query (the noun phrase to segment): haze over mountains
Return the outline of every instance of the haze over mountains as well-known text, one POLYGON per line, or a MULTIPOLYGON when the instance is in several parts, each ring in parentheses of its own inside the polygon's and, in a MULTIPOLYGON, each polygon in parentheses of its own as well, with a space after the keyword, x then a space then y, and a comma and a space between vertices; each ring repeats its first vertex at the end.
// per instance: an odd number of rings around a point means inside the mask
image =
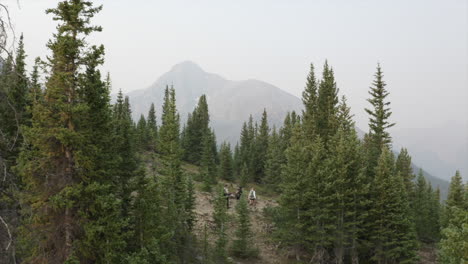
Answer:
POLYGON ((270 84, 258 80, 232 81, 215 74, 205 72, 193 62, 186 61, 176 65, 168 72, 163 75, 149 88, 128 93, 132 105, 133 115, 136 121, 142 113, 146 114, 153 101, 159 110, 161 106, 166 85, 175 85, 177 106, 182 120, 186 120, 187 114, 192 112, 197 103, 200 96, 206 94, 209 107, 212 128, 214 128, 219 141, 227 140, 232 143, 236 142, 243 122, 247 120, 251 113, 256 120, 262 114, 264 107, 267 111, 270 123, 278 125, 282 124, 287 111, 298 111, 303 107, 300 99, 270 84))
MULTIPOLYGON (((182 125, 185 121, 188 113, 192 112, 202 94, 206 94, 209 107, 212 128, 216 131, 216 135, 219 142, 226 140, 233 144, 237 142, 242 123, 248 119, 251 113, 255 120, 259 120, 264 108, 267 109, 270 125, 281 126, 287 111, 295 111, 300 112, 302 108, 302 103, 301 99, 265 82, 253 79, 242 81, 232 81, 215 74, 205 72, 200 66, 190 61, 186 61, 176 65, 168 72, 159 77, 155 83, 146 89, 133 91, 127 94, 130 98, 134 119, 137 120, 141 114, 146 115, 151 103, 155 103, 157 111, 161 109, 165 86, 175 85, 177 106, 181 117, 182 125)), ((440 185, 444 197, 449 183, 440 176, 427 169, 426 164, 417 164, 425 168, 425 175, 435 187, 440 185)), ((436 169, 438 165, 445 166, 441 161, 433 158, 429 167, 436 169)), ((358 128, 358 132, 361 136, 365 133, 358 128)), ((415 173, 419 168, 414 165, 415 173)), ((415 155, 409 147, 410 154, 415 155)), ((394 144, 399 147, 398 142, 394 144)))

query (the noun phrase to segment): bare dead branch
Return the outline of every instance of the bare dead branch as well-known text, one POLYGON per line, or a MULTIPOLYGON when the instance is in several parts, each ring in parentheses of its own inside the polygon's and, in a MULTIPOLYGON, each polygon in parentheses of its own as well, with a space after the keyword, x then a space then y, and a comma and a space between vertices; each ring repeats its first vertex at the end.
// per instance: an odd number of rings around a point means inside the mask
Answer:
POLYGON ((2 217, 1 215, 0 218, 0 219, 3 224, 4 225, 6 229, 10 240, 6 248, 5 247, 5 251, 8 251, 9 247, 10 247, 13 240, 10 230, 7 224, 2 217))

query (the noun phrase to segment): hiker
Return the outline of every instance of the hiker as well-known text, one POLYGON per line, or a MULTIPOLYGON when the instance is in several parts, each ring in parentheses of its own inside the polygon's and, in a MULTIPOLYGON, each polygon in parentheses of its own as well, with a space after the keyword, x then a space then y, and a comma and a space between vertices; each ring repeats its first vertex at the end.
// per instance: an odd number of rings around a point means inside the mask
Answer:
POLYGON ((239 186, 236 193, 236 199, 239 200, 241 196, 243 191, 242 192, 242 188, 243 187, 239 186))
POLYGON ((230 194, 226 183, 224 186, 224 195, 226 198, 227 205, 227 209, 229 209, 229 204, 230 194))
POLYGON ((256 205, 256 193, 254 188, 252 187, 250 191, 248 196, 249 200, 249 205, 254 206, 256 205))

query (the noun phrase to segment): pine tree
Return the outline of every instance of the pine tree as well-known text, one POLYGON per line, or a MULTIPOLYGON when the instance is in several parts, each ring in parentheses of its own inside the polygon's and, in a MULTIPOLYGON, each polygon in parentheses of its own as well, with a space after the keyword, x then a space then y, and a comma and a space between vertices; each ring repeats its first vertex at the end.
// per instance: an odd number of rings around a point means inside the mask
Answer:
POLYGON ((317 112, 318 88, 318 84, 315 76, 313 63, 311 64, 309 73, 307 77, 306 87, 302 94, 302 101, 304 105, 305 109, 302 114, 304 121, 306 133, 311 136, 316 134, 315 133, 317 125, 317 112))
POLYGON ((24 115, 28 101, 29 84, 29 80, 26 73, 26 64, 25 62, 26 56, 24 48, 24 39, 22 34, 19 40, 18 47, 16 53, 14 69, 11 75, 11 80, 12 82, 8 94, 10 101, 15 109, 16 118, 19 119, 19 124, 25 124, 24 115))
POLYGON ((54 20, 60 21, 54 39, 49 42, 48 47, 52 53, 49 62, 51 70, 46 85, 46 98, 44 103, 33 106, 32 128, 24 130, 32 149, 24 151, 21 155, 19 170, 26 185, 25 198, 31 208, 33 216, 30 225, 35 227, 31 229, 30 236, 40 238, 28 259, 33 262, 62 263, 76 258, 73 246, 80 240, 79 225, 80 221, 79 208, 81 204, 82 184, 91 175, 86 175, 87 170, 92 168, 88 161, 87 153, 83 150, 89 145, 80 133, 80 119, 87 104, 79 101, 79 81, 78 74, 82 64, 86 62, 86 56, 83 52, 85 45, 84 37, 95 31, 100 31, 100 27, 90 26, 90 20, 101 8, 93 8, 92 3, 79 0, 60 2, 55 9, 50 9, 46 11, 54 15, 54 20))
POLYGON ((152 103, 150 109, 148 113, 147 122, 147 126, 149 137, 149 142, 150 150, 154 150, 153 151, 157 149, 156 142, 157 144, 158 134, 158 130, 156 118, 156 113, 154 103, 152 103))
POLYGON ((156 179, 149 177, 145 177, 143 171, 140 171, 141 174, 136 185, 136 197, 132 203, 131 226, 133 230, 132 234, 132 238, 129 242, 132 246, 130 249, 131 255, 125 260, 129 263, 167 263, 170 257, 166 255, 163 245, 168 243, 168 236, 171 232, 166 229, 161 206, 163 202, 161 194, 161 190, 156 179))
POLYGON ((239 179, 240 175, 241 165, 240 154, 240 150, 239 145, 237 142, 235 148, 234 146, 233 161, 233 170, 234 178, 239 179))
POLYGON ((222 186, 217 191, 217 195, 214 202, 214 206, 213 219, 215 224, 216 240, 215 244, 214 253, 215 263, 226 263, 227 259, 227 254, 226 249, 228 244, 227 227, 228 217, 226 205, 226 200, 222 186))
POLYGON ((453 211, 453 217, 450 221, 449 225, 442 230, 442 238, 439 245, 440 249, 438 257, 438 263, 448 263, 446 264, 464 263, 468 262, 468 258, 466 242, 468 239, 468 209, 455 208, 453 211))
POLYGON ((174 88, 166 87, 162 115, 162 124, 159 131, 159 146, 162 157, 163 167, 161 171, 162 176, 161 181, 162 194, 165 198, 165 211, 162 212, 165 216, 164 221, 169 231, 173 236, 169 244, 165 245, 167 252, 172 256, 174 260, 182 262, 186 261, 187 255, 187 250, 190 248, 188 244, 190 235, 187 224, 187 197, 188 197, 185 177, 181 168, 181 151, 179 139, 180 131, 179 115, 176 108, 175 92, 174 88))
POLYGON ((249 174, 249 171, 247 163, 243 163, 241 168, 240 170, 239 179, 238 177, 239 186, 244 188, 245 186, 246 188, 249 179, 251 178, 249 174))
MULTIPOLYGON (((282 171, 282 176, 283 180, 281 186, 281 194, 279 202, 282 217, 281 222, 277 222, 278 227, 276 236, 284 243, 289 246, 298 251, 304 247, 310 248, 307 238, 308 233, 305 233, 306 228, 303 224, 307 222, 303 218, 306 211, 309 207, 304 196, 307 189, 306 182, 308 178, 304 168, 308 168, 308 164, 312 152, 305 150, 306 143, 300 126, 296 125, 291 141, 291 146, 287 149, 286 154, 287 162, 282 171)), ((315 224, 315 221, 310 222, 315 224)))
POLYGON ((424 177, 421 168, 417 177, 415 189, 414 206, 414 220, 416 228, 417 235, 419 240, 426 242, 430 242, 431 239, 429 235, 429 228, 433 219, 430 219, 429 216, 431 193, 428 193, 428 186, 431 186, 426 181, 424 177))
POLYGON ((255 154, 255 141, 256 133, 255 128, 253 122, 253 118, 251 115, 247 123, 244 122, 241 132, 240 139, 239 153, 239 157, 240 164, 247 164, 248 172, 249 179, 246 179, 249 181, 253 179, 254 175, 254 168, 253 168, 256 159, 255 154))
POLYGON ((123 217, 128 217, 130 209, 131 195, 132 189, 131 182, 137 173, 139 162, 136 155, 136 146, 133 123, 131 116, 131 110, 128 101, 128 97, 124 97, 122 91, 119 91, 116 102, 113 107, 112 119, 113 137, 113 144, 110 145, 113 152, 117 155, 114 181, 117 187, 117 195, 122 201, 122 211, 123 217))
POLYGON ((347 104, 347 100, 345 96, 342 96, 338 106, 337 115, 338 128, 341 129, 345 132, 350 133, 348 132, 353 132, 354 129, 355 131, 354 121, 352 120, 353 116, 351 113, 351 109, 349 108, 347 104))
POLYGON ((237 226, 235 234, 235 238, 232 245, 232 251, 234 255, 242 258, 253 257, 258 254, 257 250, 254 245, 254 240, 252 234, 249 211, 247 204, 246 198, 241 198, 236 206, 237 220, 237 226))
MULTIPOLYGON (((331 196, 332 210, 332 214, 336 216, 333 222, 328 224, 333 227, 330 234, 333 239, 333 253, 336 263, 343 263, 349 257, 355 263, 359 258, 359 237, 364 230, 363 225, 366 215, 365 209, 368 204, 369 185, 367 184, 364 172, 361 166, 360 147, 359 141, 352 122, 352 129, 346 124, 340 126, 337 134, 331 139, 330 146, 330 150, 333 155, 329 158, 332 172, 329 183, 333 190, 331 196)), ((347 123, 346 118, 341 121, 347 123)))
POLYGON ((0 166, 2 169, 2 180, 0 184, 0 215, 7 228, 2 235, 5 239, 0 244, 2 251, 0 261, 15 262, 15 253, 19 238, 16 231, 19 227, 20 219, 20 211, 21 205, 18 196, 18 191, 22 189, 20 178, 17 173, 13 168, 17 165, 17 160, 19 153, 24 141, 24 136, 22 132, 22 126, 30 126, 31 111, 28 103, 29 93, 28 80, 25 74, 25 54, 23 40, 23 36, 21 35, 14 61, 12 55, 8 55, 5 61, 2 58, 2 63, 0 71, 0 166))
POLYGON ((191 163, 200 164, 202 158, 203 144, 202 142, 205 135, 211 132, 209 128, 209 113, 207 101, 205 95, 202 95, 199 99, 197 106, 189 117, 187 121, 186 129, 185 133, 186 141, 186 145, 184 146, 185 154, 185 159, 191 163))
POLYGON ((89 165, 87 177, 83 179, 83 191, 81 201, 82 205, 78 212, 84 217, 82 225, 84 234, 77 246, 77 254, 83 262, 90 261, 101 263, 108 261, 117 261, 122 255, 122 250, 126 244, 122 230, 127 228, 127 222, 122 216, 121 201, 115 194, 115 190, 119 190, 119 185, 112 179, 116 172, 115 168, 117 164, 118 155, 110 146, 114 143, 112 133, 112 116, 110 104, 110 87, 101 78, 101 74, 98 68, 101 64, 104 53, 104 46, 93 46, 87 55, 85 72, 79 75, 81 84, 78 93, 82 102, 87 104, 79 124, 81 136, 90 144, 83 151, 88 154, 87 161, 89 165))
POLYGON ((136 126, 136 137, 137 145, 139 149, 144 149, 148 147, 149 136, 146 119, 145 118, 142 114, 136 126))
POLYGON ((413 183, 415 176, 412 169, 411 164, 411 157, 410 157, 406 148, 402 148, 397 158, 396 163, 396 172, 399 173, 403 177, 408 195, 411 197, 413 196, 414 188, 414 183, 413 183))
POLYGON ((281 181, 281 170, 284 163, 284 154, 282 151, 280 143, 280 137, 276 131, 276 127, 273 128, 271 135, 269 138, 269 142, 265 165, 265 177, 264 182, 271 187, 274 191, 279 191, 279 185, 281 181))
POLYGON ((372 188, 374 201, 369 215, 374 219, 371 238, 374 249, 372 259, 378 263, 415 263, 415 255, 416 245, 414 227, 412 226, 409 207, 408 199, 406 195, 406 189, 404 185, 403 178, 398 174, 394 174, 394 159, 393 155, 387 147, 384 147, 380 156, 376 170, 376 177, 373 183, 372 188))
POLYGON ((442 236, 440 243, 440 250, 438 260, 441 263, 464 263, 468 262, 468 258, 466 242, 468 238, 468 189, 462 182, 460 173, 457 171, 454 177, 452 177, 449 190, 449 194, 446 203, 445 215, 444 217, 445 225, 441 232, 442 236))
POLYGON ((221 144, 220 151, 220 161, 219 170, 220 178, 230 181, 234 181, 233 168, 233 161, 231 148, 229 143, 223 142, 225 143, 221 144))
POLYGON ((27 125, 30 126, 31 124, 32 113, 33 105, 37 103, 42 102, 43 98, 43 94, 41 85, 40 80, 39 70, 40 58, 36 58, 30 78, 30 86, 27 100, 28 104, 27 115, 28 121, 27 125))
POLYGON ((448 196, 446 201, 446 205, 449 207, 456 207, 463 208, 464 204, 464 194, 465 190, 464 189, 464 185, 462 181, 461 175, 459 171, 456 171, 455 176, 453 176, 450 183, 448 196))
POLYGON ((254 179, 257 183, 261 183, 265 175, 265 167, 266 157, 268 149, 268 142, 270 130, 268 123, 267 113, 265 109, 262 115, 262 117, 260 126, 258 130, 258 134, 255 139, 254 148, 255 153, 253 157, 254 158, 253 169, 254 179))
POLYGON ((440 210, 440 197, 439 190, 433 191, 431 184, 428 184, 427 194, 428 196, 428 214, 429 224, 427 228, 428 237, 432 243, 439 241, 440 237, 440 217, 441 219, 440 210))
POLYGON ((375 78, 369 92, 371 98, 367 101, 372 105, 372 109, 364 109, 370 115, 369 122, 369 140, 370 144, 369 149, 369 164, 368 169, 373 170, 377 165, 377 160, 381 153, 381 149, 385 146, 391 146, 391 138, 387 130, 395 125, 395 123, 390 123, 388 119, 389 119, 392 113, 389 107, 390 103, 385 100, 389 94, 386 88, 386 84, 383 80, 383 73, 379 64, 377 66, 377 70, 375 74, 375 78))
POLYGON ((16 57, 13 59, 10 55, 2 65, 0 80, 1 87, 0 94, 0 102, 2 102, 0 117, 0 130, 2 137, 0 144, 5 144, 4 148, 7 150, 5 154, 8 168, 15 166, 15 159, 19 156, 19 151, 23 141, 23 137, 21 134, 21 125, 30 125, 30 113, 28 114, 29 81, 26 75, 25 53, 23 40, 23 36, 21 35, 16 52, 16 57))
POLYGON ((339 101, 338 98, 338 89, 334 78, 334 74, 332 68, 328 66, 328 62, 325 62, 322 79, 320 82, 318 90, 317 107, 316 130, 318 134, 323 139, 326 146, 329 138, 336 133, 337 129, 337 122, 336 117, 338 109, 337 109, 339 101))
POLYGON ((216 183, 217 180, 216 175, 217 173, 215 159, 215 153, 213 152, 212 143, 214 139, 212 133, 206 133, 203 138, 203 147, 201 165, 201 171, 204 184, 203 187, 205 191, 210 191, 212 185, 216 183))

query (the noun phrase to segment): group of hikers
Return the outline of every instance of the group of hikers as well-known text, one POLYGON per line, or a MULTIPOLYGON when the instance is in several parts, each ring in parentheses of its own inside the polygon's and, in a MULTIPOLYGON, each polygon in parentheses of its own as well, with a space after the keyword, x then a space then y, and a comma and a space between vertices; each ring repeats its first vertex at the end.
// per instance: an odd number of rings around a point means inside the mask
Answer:
MULTIPOLYGON (((230 201, 229 203, 230 198, 234 198, 235 197, 238 201, 241 197, 243 192, 243 188, 240 186, 238 187, 236 192, 234 194, 229 192, 228 186, 226 183, 224 186, 224 195, 226 198, 226 203, 228 210, 230 207, 230 201)), ((256 194, 254 187, 252 187, 249 192, 248 197, 248 202, 250 206, 255 206, 257 197, 256 194)))

